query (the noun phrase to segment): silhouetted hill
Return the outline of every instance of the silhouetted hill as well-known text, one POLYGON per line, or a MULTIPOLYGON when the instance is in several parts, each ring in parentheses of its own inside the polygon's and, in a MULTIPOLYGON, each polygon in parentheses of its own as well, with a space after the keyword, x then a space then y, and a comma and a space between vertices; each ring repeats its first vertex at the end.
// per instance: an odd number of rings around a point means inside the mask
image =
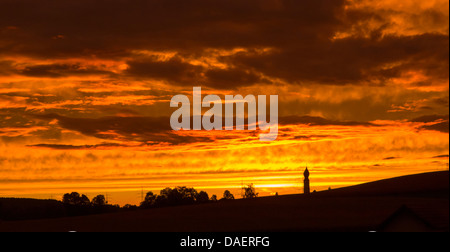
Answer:
POLYGON ((381 180, 358 185, 342 188, 335 189, 328 191, 322 191, 317 193, 317 195, 326 196, 382 196, 386 195, 395 196, 393 195, 402 196, 438 197, 448 197, 449 193, 449 171, 440 171, 438 172, 434 172, 404 176, 381 180))
POLYGON ((54 200, 26 199, 27 198, 0 198, 0 220, 8 221, 25 220, 39 219, 58 218, 72 216, 77 216, 93 214, 107 213, 116 212, 121 210, 118 206, 108 205, 95 206, 95 205, 80 206, 68 204, 64 204, 63 202, 54 200))
POLYGON ((60 231, 65 232, 73 230, 77 231, 122 232, 195 232, 282 231, 366 231, 382 229, 387 230, 405 226, 404 224, 418 223, 428 230, 435 231, 448 231, 449 221, 448 172, 440 172, 415 175, 374 182, 352 187, 306 195, 291 195, 243 200, 222 201, 217 203, 197 205, 172 207, 107 214, 55 219, 11 222, 0 223, 0 231, 60 231), (442 193, 444 189, 448 191, 446 198, 442 193))
POLYGON ((61 217, 65 216, 65 209, 63 205, 60 201, 52 200, 25 199, 25 198, 0 198, 0 220, 14 220, 35 219, 52 218, 61 217))

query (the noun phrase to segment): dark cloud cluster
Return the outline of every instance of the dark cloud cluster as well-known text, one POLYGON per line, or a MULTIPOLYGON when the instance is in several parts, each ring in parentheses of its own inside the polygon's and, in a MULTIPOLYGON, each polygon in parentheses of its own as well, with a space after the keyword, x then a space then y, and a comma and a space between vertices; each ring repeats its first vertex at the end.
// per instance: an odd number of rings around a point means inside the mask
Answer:
MULTIPOLYGON (((78 132, 88 136, 93 136, 100 139, 121 141, 128 142, 137 142, 146 145, 151 145, 163 143, 174 145, 180 145, 192 143, 203 143, 212 142, 216 140, 231 139, 237 137, 232 135, 223 135, 219 136, 214 134, 202 136, 181 136, 171 129, 169 117, 119 117, 87 118, 78 118, 63 116, 56 114, 46 114, 44 115, 31 115, 31 117, 41 120, 51 121, 56 119, 61 128, 78 132)), ((280 125, 338 126, 377 126, 366 122, 345 122, 329 120, 319 117, 302 116, 304 117, 282 117, 279 119, 280 125)), ((36 147, 58 149, 88 149, 126 146, 121 144, 111 143, 104 143, 97 145, 85 145, 81 146, 54 144, 42 144, 32 145, 32 147, 36 147)), ((300 140, 312 140, 330 137, 336 137, 325 135, 307 135, 309 136, 294 134, 287 128, 286 132, 280 132, 280 138, 300 140)), ((257 139, 259 133, 256 131, 243 131, 244 136, 255 138, 257 139)))
POLYGON ((171 49, 192 51, 201 48, 225 48, 263 46, 296 43, 295 36, 313 39, 319 36, 330 36, 338 23, 334 13, 343 8, 344 0, 306 0, 300 3, 294 0, 274 0, 222 1, 195 0, 181 2, 177 0, 139 0, 132 3, 125 0, 102 1, 74 0, 63 1, 41 0, 6 0, 1 2, 0 22, 4 27, 4 41, 3 47, 11 52, 20 53, 28 53, 47 57, 49 53, 55 56, 67 55, 94 54, 98 56, 109 57, 125 55, 131 49, 150 48, 159 50, 171 49), (32 36, 35 41, 25 41, 32 36), (15 46, 15 40, 22 43, 15 46), (6 27, 14 27, 17 29, 6 29, 6 27), (320 28, 320 32, 315 31, 320 28))
MULTIPOLYGON (((136 142, 148 145, 152 145, 162 143, 177 145, 200 142, 210 142, 214 140, 208 137, 197 137, 179 136, 170 128, 170 121, 168 117, 122 117, 116 116, 96 118, 78 118, 63 116, 56 114, 48 114, 44 115, 32 115, 32 117, 43 120, 57 120, 60 127, 66 129, 78 132, 88 136, 93 136, 100 139, 127 142, 136 142)), ((70 146, 63 145, 59 146, 43 144, 35 145, 35 147, 58 148, 67 148, 71 149, 78 148, 98 148, 111 147, 111 144, 107 143, 102 145, 70 146)))
POLYGON ((193 65, 187 62, 185 62, 179 57, 174 57, 167 61, 159 61, 154 57, 149 58, 129 61, 128 64, 129 68, 126 70, 126 74, 132 77, 141 78, 145 78, 163 80, 169 83, 182 86, 202 85, 219 89, 232 89, 237 86, 250 86, 255 84, 270 83, 270 81, 262 77, 261 75, 254 71, 233 67, 229 69, 212 68, 212 69, 197 65, 193 65))
POLYGON ((143 78, 158 79, 167 81, 171 83, 179 84, 192 85, 193 83, 201 78, 200 74, 203 68, 199 66, 195 66, 188 63, 183 62, 180 58, 173 58, 168 61, 159 61, 155 58, 150 57, 146 59, 132 60, 127 63, 129 67, 126 72, 129 75, 134 76, 138 78, 143 78))
POLYGON ((113 73, 94 67, 85 67, 80 64, 50 64, 46 65, 36 65, 28 66, 23 69, 17 71, 20 75, 35 77, 41 77, 58 78, 71 76, 94 75, 110 75, 113 73))
POLYGON ((427 115, 423 116, 409 120, 412 122, 418 122, 427 123, 434 122, 442 120, 449 120, 449 115, 427 115))
MULTIPOLYGON (((371 83, 382 84, 385 80, 398 77, 410 71, 422 71, 426 76, 443 80, 448 79, 448 57, 449 51, 448 34, 420 34, 408 36, 394 34, 382 36, 383 29, 388 29, 388 21, 382 18, 387 15, 366 9, 346 11, 346 0, 227 0, 212 1, 206 0, 180 1, 176 0, 142 0, 130 2, 124 0, 102 1, 72 0, 63 1, 41 0, 5 0, 0 3, 0 54, 47 58, 83 57, 87 58, 126 59, 129 67, 125 74, 132 77, 165 80, 175 85, 186 86, 195 82, 215 88, 224 89, 263 83, 270 83, 269 79, 277 79, 291 83, 348 84, 371 83), (182 60, 184 56, 192 58, 206 56, 211 48, 219 49, 248 48, 248 50, 233 55, 223 56, 216 59, 227 65, 227 69, 201 67, 182 60), (153 58, 141 59, 132 58, 135 50, 174 51, 181 54, 167 61, 158 61, 153 58), (333 39, 337 33, 355 29, 354 24, 366 24, 364 34, 370 29, 368 23, 374 19, 385 24, 364 37, 360 34, 339 39, 333 39), (267 53, 255 53, 252 49, 271 48, 267 53)), ((58 77, 64 74, 106 74, 98 69, 79 69, 75 66, 65 65, 47 65, 25 68, 21 74, 32 76, 58 77)), ((426 82, 419 82, 414 85, 431 85, 426 82)))
POLYGON ((449 122, 448 120, 444 122, 440 122, 435 124, 430 125, 422 126, 421 129, 431 130, 438 131, 444 133, 449 133, 449 122))
POLYGON ((292 125, 303 124, 313 126, 328 126, 332 125, 337 126, 376 126, 378 125, 368 122, 345 121, 331 120, 320 117, 306 116, 285 116, 287 117, 283 117, 279 118, 279 123, 282 125, 292 125))
POLYGON ((91 149, 99 149, 103 148, 120 147, 126 147, 126 145, 119 144, 113 143, 101 143, 103 144, 91 145, 74 145, 54 144, 44 144, 28 145, 28 147, 46 148, 50 149, 61 150, 72 150, 91 149))
POLYGON ((229 58, 230 63, 242 67, 255 69, 269 76, 277 77, 293 83, 311 82, 325 84, 352 84, 367 83, 374 79, 381 84, 386 80, 400 76, 406 72, 416 70, 416 71, 425 69, 427 76, 436 76, 442 79, 448 79, 448 42, 448 36, 431 34, 408 37, 388 36, 381 38, 356 38, 352 37, 331 42, 329 40, 301 43, 301 47, 286 48, 278 53, 261 55, 255 54, 239 54, 229 58), (405 62, 393 67, 385 67, 401 61, 405 62))
POLYGON ((112 132, 127 136, 132 136, 133 134, 140 135, 144 135, 149 132, 153 134, 171 130, 168 118, 142 117, 114 117, 92 118, 75 118, 63 116, 56 114, 49 114, 47 115, 37 115, 34 117, 41 119, 46 119, 51 120, 56 119, 61 127, 67 129, 77 131, 86 135, 95 136, 102 138, 106 138, 108 132, 112 132))
POLYGON ((421 127, 420 125, 420 129, 437 131, 445 133, 449 133, 449 115, 426 115, 428 116, 424 116, 410 120, 411 122, 415 122, 430 123, 421 127))
POLYGON ((432 158, 449 158, 449 155, 447 154, 442 155, 435 156, 432 158))

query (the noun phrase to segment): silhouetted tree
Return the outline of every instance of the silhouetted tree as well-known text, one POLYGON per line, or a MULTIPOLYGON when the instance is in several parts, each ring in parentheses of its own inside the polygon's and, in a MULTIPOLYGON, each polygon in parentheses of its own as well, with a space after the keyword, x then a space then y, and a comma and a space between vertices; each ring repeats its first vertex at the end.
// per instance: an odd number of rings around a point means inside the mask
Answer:
POLYGON ((258 197, 259 193, 256 193, 256 190, 254 186, 252 185, 254 184, 252 184, 248 185, 249 186, 242 188, 244 189, 244 193, 243 198, 246 199, 254 198, 258 197))
POLYGON ((123 205, 123 209, 129 211, 133 210, 137 210, 139 208, 135 205, 127 204, 124 206, 123 205))
POLYGON ((223 195, 223 198, 221 199, 226 200, 233 200, 235 199, 233 194, 228 190, 226 190, 223 195))
POLYGON ((63 197, 62 201, 64 204, 73 205, 77 205, 80 198, 81 198, 80 194, 76 192, 72 192, 72 193, 69 194, 69 193, 64 194, 63 197))
POLYGON ((90 205, 90 201, 88 197, 85 195, 81 195, 80 197, 80 194, 76 192, 73 192, 69 194, 65 194, 62 201, 64 204, 78 206, 88 206, 90 205))
MULTIPOLYGON (((172 189, 168 187, 160 191, 160 195, 156 195, 152 192, 148 192, 143 202, 141 202, 140 207, 143 208, 164 207, 167 206, 188 205, 198 203, 206 203, 210 201, 208 193, 204 191, 197 192, 196 189, 184 186, 182 187, 176 187, 172 189)), ((211 199, 217 201, 217 196, 214 195, 211 199)))
POLYGON ((198 195, 197 191, 193 188, 183 187, 177 187, 173 189, 169 188, 166 188, 162 190, 161 189, 160 195, 157 197, 156 202, 158 206, 163 206, 168 205, 172 206, 177 205, 182 205, 191 204, 195 203, 198 196, 198 195))
POLYGON ((210 199, 210 201, 215 202, 217 202, 218 201, 217 196, 218 195, 212 195, 210 199))
POLYGON ((196 197, 196 202, 199 203, 205 203, 209 202, 209 196, 206 192, 202 191, 200 191, 196 197))
MULTIPOLYGON (((198 193, 194 188, 182 187, 178 187, 173 190, 179 191, 178 192, 182 198, 181 202, 183 203, 181 204, 192 204, 196 202, 198 198, 199 194, 198 193)), ((209 199, 208 195, 207 198, 209 199)))
POLYGON ((83 206, 88 206, 90 205, 90 201, 88 197, 87 196, 83 194, 81 197, 81 200, 80 205, 83 206))
POLYGON ((168 205, 181 205, 183 201, 183 196, 180 190, 168 188, 165 189, 161 191, 161 196, 166 198, 168 200, 166 201, 168 205))
POLYGON ((156 206, 156 203, 157 195, 156 195, 152 192, 148 192, 145 197, 144 201, 142 202, 141 203, 141 207, 146 208, 148 208, 156 206))
POLYGON ((105 206, 107 204, 106 199, 104 195, 98 195, 92 199, 92 205, 95 206, 105 206))
POLYGON ((65 194, 62 201, 64 204, 68 216, 77 216, 90 214, 92 213, 91 204, 89 198, 85 195, 81 195, 77 192, 73 192, 69 194, 65 194))
POLYGON ((158 195, 156 198, 155 203, 155 207, 159 207, 168 205, 168 200, 166 196, 158 195))

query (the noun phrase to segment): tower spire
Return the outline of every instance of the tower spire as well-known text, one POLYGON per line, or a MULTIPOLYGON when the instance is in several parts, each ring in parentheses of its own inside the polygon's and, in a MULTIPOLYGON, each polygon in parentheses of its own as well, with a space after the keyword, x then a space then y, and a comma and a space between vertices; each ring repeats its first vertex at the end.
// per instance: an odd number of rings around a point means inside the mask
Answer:
POLYGON ((304 194, 310 194, 310 185, 309 176, 310 174, 308 169, 306 165, 306 168, 304 172, 304 194))

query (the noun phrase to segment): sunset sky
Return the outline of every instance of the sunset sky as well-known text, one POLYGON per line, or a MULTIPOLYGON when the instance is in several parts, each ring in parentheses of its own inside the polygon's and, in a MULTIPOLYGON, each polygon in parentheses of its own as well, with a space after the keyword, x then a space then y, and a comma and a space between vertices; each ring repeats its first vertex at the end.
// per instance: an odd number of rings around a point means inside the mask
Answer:
POLYGON ((220 196, 226 188, 239 197, 241 185, 253 183, 261 195, 300 193, 302 189, 303 171, 307 164, 311 174, 311 190, 323 190, 408 174, 449 169, 449 0, 443 0, 179 0, 0 0, 0 197, 24 197, 61 199, 63 194, 74 191, 93 197, 99 194, 108 194, 110 204, 139 204, 142 191, 158 192, 165 187, 188 186, 220 196), (279 95, 279 135, 275 142, 261 142, 256 131, 172 131, 169 116, 177 109, 169 107, 172 96, 183 94, 192 98, 193 86, 202 88, 202 94, 231 95, 279 95))

